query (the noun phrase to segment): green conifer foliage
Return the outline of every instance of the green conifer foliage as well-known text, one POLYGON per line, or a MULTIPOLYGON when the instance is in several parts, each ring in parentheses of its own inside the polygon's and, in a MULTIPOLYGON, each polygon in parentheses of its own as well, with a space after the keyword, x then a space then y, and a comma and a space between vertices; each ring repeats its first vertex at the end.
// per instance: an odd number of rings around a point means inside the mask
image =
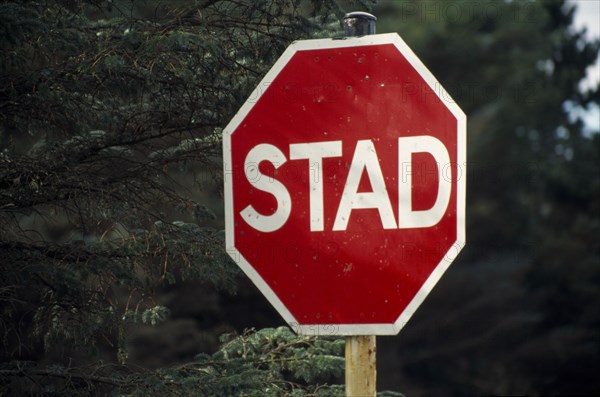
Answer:
POLYGON ((0 3, 0 318, 1 354, 0 395, 75 395, 163 396, 167 395, 246 396, 339 396, 341 387, 327 387, 325 382, 338 380, 343 368, 339 341, 296 337, 286 328, 262 330, 227 339, 215 354, 199 354, 192 363, 153 371, 128 365, 127 332, 138 324, 157 324, 167 320, 170 310, 153 300, 157 288, 193 279, 234 291, 239 271, 226 255, 219 216, 220 205, 213 205, 221 185, 221 130, 288 44, 297 39, 340 35, 342 10, 336 1, 212 0, 157 2, 63 0, 59 1, 4 1, 0 3), (74 365, 67 357, 59 357, 51 364, 36 362, 42 350, 92 352, 99 344, 112 346, 111 364, 74 365))

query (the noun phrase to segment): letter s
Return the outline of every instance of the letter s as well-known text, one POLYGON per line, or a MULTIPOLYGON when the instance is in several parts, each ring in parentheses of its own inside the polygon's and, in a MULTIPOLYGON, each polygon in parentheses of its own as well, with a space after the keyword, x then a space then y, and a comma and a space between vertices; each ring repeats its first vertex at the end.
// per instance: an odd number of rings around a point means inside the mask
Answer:
POLYGON ((250 150, 246 157, 244 164, 245 174, 249 182, 256 188, 262 191, 272 194, 276 198, 277 206, 274 213, 270 215, 263 215, 257 212, 251 204, 240 212, 242 217, 251 227, 262 232, 272 232, 277 230, 283 226, 290 216, 292 204, 290 194, 284 185, 280 182, 261 173, 260 174, 259 166, 262 161, 268 161, 272 163, 276 169, 287 161, 286 157, 276 146, 269 144, 259 144, 250 150), (257 175, 251 179, 247 174, 248 170, 256 167, 257 175))

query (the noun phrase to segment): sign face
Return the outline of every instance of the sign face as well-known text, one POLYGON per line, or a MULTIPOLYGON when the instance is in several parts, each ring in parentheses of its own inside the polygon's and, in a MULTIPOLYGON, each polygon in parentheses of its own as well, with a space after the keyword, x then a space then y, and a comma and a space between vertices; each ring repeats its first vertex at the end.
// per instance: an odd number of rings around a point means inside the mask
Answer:
POLYGON ((296 332, 302 334, 371 335, 397 334, 414 312, 465 244, 466 116, 397 34, 383 34, 339 40, 309 40, 295 42, 286 50, 223 132, 226 233, 226 250, 296 332))

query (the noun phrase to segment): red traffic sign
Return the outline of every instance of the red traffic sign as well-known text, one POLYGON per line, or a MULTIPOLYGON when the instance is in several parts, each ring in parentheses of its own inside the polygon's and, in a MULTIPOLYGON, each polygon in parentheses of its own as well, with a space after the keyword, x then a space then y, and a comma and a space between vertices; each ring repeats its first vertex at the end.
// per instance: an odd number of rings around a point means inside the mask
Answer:
POLYGON ((223 135, 225 192, 226 248, 231 256, 294 330, 302 334, 373 335, 397 334, 418 307, 465 244, 466 116, 422 63, 396 33, 338 40, 331 39, 298 41, 289 46, 224 130, 223 135))

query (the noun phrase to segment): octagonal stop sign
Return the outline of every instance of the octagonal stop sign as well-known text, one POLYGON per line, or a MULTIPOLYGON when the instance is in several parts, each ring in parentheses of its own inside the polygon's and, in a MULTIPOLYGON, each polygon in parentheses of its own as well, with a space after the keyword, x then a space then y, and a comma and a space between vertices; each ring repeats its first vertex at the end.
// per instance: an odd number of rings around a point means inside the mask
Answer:
POLYGON ((286 50, 223 132, 226 230, 226 247, 228 252, 294 330, 302 334, 375 335, 397 334, 465 244, 465 163, 466 117, 432 75, 396 33, 337 40, 311 40, 295 42, 286 50))

